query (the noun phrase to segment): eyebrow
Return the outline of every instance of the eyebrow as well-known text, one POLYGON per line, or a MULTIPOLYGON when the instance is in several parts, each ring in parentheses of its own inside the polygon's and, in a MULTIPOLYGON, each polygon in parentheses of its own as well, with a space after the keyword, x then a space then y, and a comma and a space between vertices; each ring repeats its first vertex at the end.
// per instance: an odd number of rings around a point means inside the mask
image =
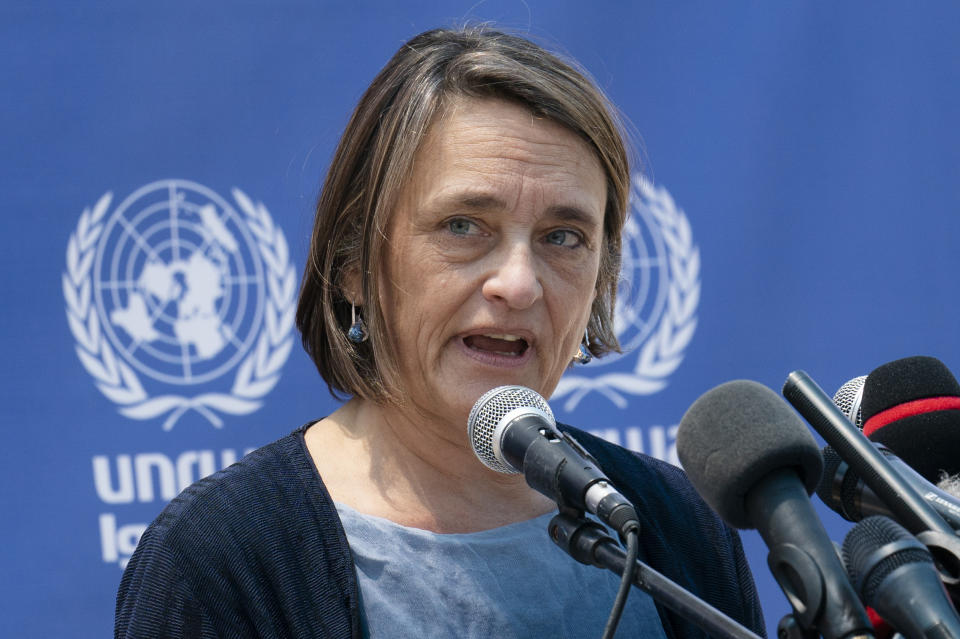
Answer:
MULTIPOLYGON (((501 210, 507 208, 507 203, 493 195, 483 194, 462 193, 464 194, 455 194, 448 198, 441 198, 441 202, 463 208, 480 211, 489 210, 501 210)), ((600 220, 596 219, 594 215, 575 205, 555 205, 547 208, 546 212, 547 216, 554 217, 562 221, 575 222, 588 225, 602 224, 603 213, 601 213, 600 220)))

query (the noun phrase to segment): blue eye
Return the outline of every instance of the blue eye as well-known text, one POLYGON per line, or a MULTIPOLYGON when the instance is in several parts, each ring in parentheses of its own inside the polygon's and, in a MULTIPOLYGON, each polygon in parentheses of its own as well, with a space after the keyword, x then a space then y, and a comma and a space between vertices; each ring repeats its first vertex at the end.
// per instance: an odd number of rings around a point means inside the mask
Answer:
POLYGON ((547 242, 558 246, 571 247, 575 247, 581 245, 581 239, 580 235, 572 231, 564 229, 558 229, 547 234, 546 239, 547 242))
POLYGON ((448 221, 448 227, 451 232, 457 235, 465 235, 469 234, 475 225, 469 220, 462 218, 456 218, 448 221))

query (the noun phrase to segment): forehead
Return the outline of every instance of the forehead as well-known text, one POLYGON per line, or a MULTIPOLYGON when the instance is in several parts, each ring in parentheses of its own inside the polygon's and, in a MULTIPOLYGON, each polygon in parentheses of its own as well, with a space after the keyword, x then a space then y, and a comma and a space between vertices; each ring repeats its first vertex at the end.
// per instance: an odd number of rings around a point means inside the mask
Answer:
POLYGON ((545 205, 556 205, 560 199, 602 216, 606 199, 606 176, 592 147, 576 133, 553 121, 537 115, 522 105, 499 99, 462 98, 453 101, 434 121, 416 154, 409 178, 403 189, 406 201, 449 197, 498 198, 517 201, 523 196, 537 200, 552 200, 545 205))

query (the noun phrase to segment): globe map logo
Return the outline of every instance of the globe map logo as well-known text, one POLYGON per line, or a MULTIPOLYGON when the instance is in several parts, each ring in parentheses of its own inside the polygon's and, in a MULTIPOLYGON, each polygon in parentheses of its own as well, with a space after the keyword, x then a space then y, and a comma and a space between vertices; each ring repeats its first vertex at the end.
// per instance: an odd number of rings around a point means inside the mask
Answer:
POLYGON ((646 395, 655 393, 666 386, 668 378, 680 365, 686 348, 695 333, 700 290, 699 271, 700 267, 699 250, 693 239, 689 221, 665 189, 637 176, 633 183, 629 214, 624 227, 621 270, 615 309, 614 328, 623 352, 592 361, 588 367, 570 369, 561 379, 550 400, 559 400, 563 410, 572 412, 589 393, 597 392, 620 408, 628 407, 627 395, 646 395))
POLYGON ((291 348, 296 279, 284 237, 261 202, 254 204, 240 189, 233 189, 235 206, 205 186, 182 180, 163 180, 136 190, 107 215, 112 196, 107 192, 93 208, 84 211, 67 247, 67 268, 63 277, 68 319, 80 360, 105 396, 120 405, 120 413, 140 420, 167 414, 164 428, 171 428, 187 410, 196 410, 217 426, 223 425, 218 413, 245 414, 260 408, 262 398, 276 383, 291 348), (147 392, 140 377, 169 392, 155 396, 147 392), (233 372, 229 393, 224 391, 222 378, 233 372))

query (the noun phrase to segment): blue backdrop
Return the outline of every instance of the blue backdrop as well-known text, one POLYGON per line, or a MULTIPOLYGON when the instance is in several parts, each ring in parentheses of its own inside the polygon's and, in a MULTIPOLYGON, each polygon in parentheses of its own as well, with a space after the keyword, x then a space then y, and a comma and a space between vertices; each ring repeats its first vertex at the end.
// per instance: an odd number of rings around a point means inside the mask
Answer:
MULTIPOLYGON (((183 485, 335 407, 298 342, 290 315, 320 181, 350 110, 371 78, 402 42, 421 30, 473 18, 494 21, 558 46, 585 65, 631 121, 644 157, 647 182, 637 181, 618 328, 631 351, 616 361, 578 368, 551 400, 558 417, 661 457, 674 460, 676 425, 688 405, 705 390, 733 378, 751 378, 778 389, 791 369, 803 368, 831 392, 846 380, 898 357, 926 353, 960 365, 955 325, 960 191, 960 61, 956 39, 960 8, 948 3, 591 2, 498 1, 302 3, 290 2, 45 3, 9 0, 0 7, 0 107, 3 251, 4 441, 0 458, 5 575, 0 581, 0 635, 101 637, 111 633, 115 586, 143 527, 183 485)), ((771 631, 787 607, 765 566, 765 549, 755 533, 744 534, 771 631)), ((840 541, 849 525, 824 511, 830 535, 840 541)))

